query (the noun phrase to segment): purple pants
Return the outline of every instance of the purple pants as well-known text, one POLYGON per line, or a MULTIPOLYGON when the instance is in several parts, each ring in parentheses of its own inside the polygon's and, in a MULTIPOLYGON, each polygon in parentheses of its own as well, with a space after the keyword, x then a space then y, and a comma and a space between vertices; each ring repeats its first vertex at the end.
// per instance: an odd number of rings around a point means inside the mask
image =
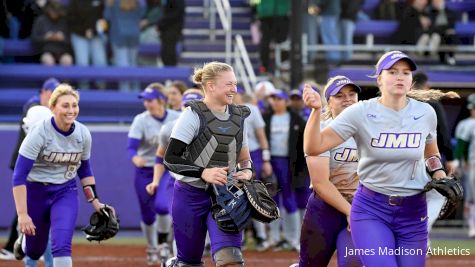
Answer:
POLYGON ((259 180, 261 179, 262 171, 263 160, 262 157, 262 150, 258 149, 251 152, 250 153, 251 159, 253 162, 255 173, 255 179, 259 180))
POLYGON ((361 262, 358 256, 348 256, 346 252, 349 250, 354 250, 354 248, 350 233, 347 229, 347 223, 346 216, 336 209, 321 199, 313 192, 308 199, 307 208, 305 213, 301 230, 300 245, 301 246, 299 267, 315 267, 328 265, 336 249, 337 250, 338 266, 362 266, 361 262))
POLYGON ((155 219, 156 213, 163 215, 168 214, 168 204, 166 203, 167 197, 165 193, 169 178, 163 177, 162 178, 158 187, 155 195, 152 196, 147 193, 146 189, 146 185, 153 181, 153 168, 149 167, 145 167, 143 168, 135 168, 135 188, 136 192, 139 202, 142 220, 146 225, 150 225, 154 223, 155 219), (159 204, 159 209, 155 207, 156 200, 155 199, 156 196, 162 197, 164 201, 158 200, 159 204))
POLYGON ((292 176, 290 170, 288 157, 272 157, 271 162, 273 170, 278 182, 279 188, 281 191, 274 196, 274 199, 279 206, 283 206, 286 210, 288 214, 294 213, 297 209, 295 189, 292 188, 291 182, 292 176))
POLYGON ((177 248, 177 256, 178 260, 189 264, 200 264, 205 244, 206 233, 208 230, 211 243, 211 250, 213 254, 225 247, 235 247, 240 248, 242 240, 242 232, 233 234, 224 232, 219 229, 211 214, 211 203, 210 196, 203 189, 197 188, 177 180, 175 184, 173 197, 172 212, 173 225, 177 248))
POLYGON ((309 188, 310 183, 310 179, 311 178, 307 177, 305 182, 305 186, 303 187, 297 188, 295 189, 296 197, 296 202, 297 208, 302 210, 306 208, 307 204, 309 198, 312 193, 312 189, 309 188))
POLYGON ((351 218, 351 232, 355 247, 360 251, 360 257, 363 263, 367 267, 379 266, 394 267, 425 266, 427 246, 427 205, 424 193, 408 197, 392 197, 372 191, 360 185, 353 200, 350 218, 351 218))
POLYGON ((169 184, 170 184, 170 180, 173 179, 168 171, 165 171, 162 176, 160 180, 159 185, 156 190, 154 202, 155 212, 160 215, 165 215, 169 214, 170 202, 170 195, 174 192, 169 190, 170 189, 169 184))
POLYGON ((36 227, 36 235, 32 236, 26 235, 26 247, 25 252, 31 259, 38 260, 43 254, 47 245, 49 236, 51 233, 51 244, 53 257, 71 256, 71 244, 78 212, 78 195, 77 190, 76 181, 74 179, 63 184, 56 185, 33 182, 27 182, 27 201, 28 213, 36 227))

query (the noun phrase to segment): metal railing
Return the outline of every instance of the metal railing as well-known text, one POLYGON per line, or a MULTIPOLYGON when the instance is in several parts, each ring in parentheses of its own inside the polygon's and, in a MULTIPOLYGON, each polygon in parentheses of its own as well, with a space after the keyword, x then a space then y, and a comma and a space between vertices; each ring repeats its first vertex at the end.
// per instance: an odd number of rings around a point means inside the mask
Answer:
MULTIPOLYGON (((212 0, 209 4, 209 20, 210 38, 211 42, 216 40, 216 12, 218 15, 225 34, 225 59, 226 63, 231 64, 232 42, 232 14, 230 5, 229 0, 212 0)), ((204 9, 206 13, 206 8, 204 8, 204 9)))
MULTIPOLYGON (((363 52, 370 53, 383 53, 395 50, 407 52, 417 52, 421 53, 428 52, 434 53, 439 52, 462 52, 475 53, 475 36, 473 45, 442 45, 435 48, 428 46, 420 47, 416 45, 400 45, 376 44, 367 36, 367 44, 354 44, 350 46, 346 45, 308 45, 305 33, 302 37, 302 60, 304 64, 309 63, 309 53, 314 52, 341 51, 363 52)), ((281 74, 278 66, 281 66, 282 61, 280 56, 282 51, 290 51, 290 42, 286 42, 275 45, 275 66, 276 66, 274 75, 279 78, 281 74)))
POLYGON ((252 95, 254 94, 253 90, 257 82, 257 79, 252 65, 245 45, 242 36, 238 34, 235 36, 234 53, 234 61, 235 71, 238 79, 242 84, 246 93, 252 95))

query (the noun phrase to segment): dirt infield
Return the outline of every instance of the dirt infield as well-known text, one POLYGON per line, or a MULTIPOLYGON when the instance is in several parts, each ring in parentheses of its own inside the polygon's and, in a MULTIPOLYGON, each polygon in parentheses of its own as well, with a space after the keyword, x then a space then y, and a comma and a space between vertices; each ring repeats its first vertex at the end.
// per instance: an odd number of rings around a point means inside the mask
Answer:
MULTIPOLYGON (((81 244, 75 244, 73 250, 73 262, 75 267, 107 267, 111 266, 118 267, 136 267, 147 266, 145 259, 145 247, 141 245, 117 245, 93 244, 89 245, 81 244)), ((245 251, 246 267, 286 267, 298 261, 298 256, 296 252, 265 252, 245 251)), ((473 266, 475 266, 475 255, 469 256, 434 256, 428 259, 427 266, 436 267, 473 266)), ((13 261, 0 261, 0 267, 16 267, 25 266, 21 262, 13 261)), ((207 267, 212 266, 210 258, 206 257, 204 260, 207 267)), ((329 266, 337 266, 334 259, 329 266)), ((38 266, 44 266, 42 262, 38 266)))

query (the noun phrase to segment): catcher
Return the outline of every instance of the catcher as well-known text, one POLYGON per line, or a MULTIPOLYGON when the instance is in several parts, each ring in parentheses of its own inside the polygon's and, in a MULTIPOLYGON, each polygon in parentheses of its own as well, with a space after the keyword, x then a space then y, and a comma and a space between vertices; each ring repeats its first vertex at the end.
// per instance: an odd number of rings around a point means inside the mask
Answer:
POLYGON ((178 253, 176 258, 169 259, 166 266, 203 266, 202 258, 207 230, 209 232, 213 260, 217 266, 245 266, 241 251, 242 234, 241 230, 247 223, 251 213, 242 188, 238 186, 237 181, 250 181, 253 176, 244 121, 249 114, 249 109, 244 106, 232 105, 236 91, 237 81, 232 67, 225 63, 211 62, 196 70, 193 80, 203 88, 206 97, 201 101, 191 101, 178 119, 172 131, 170 142, 165 155, 164 164, 172 172, 177 174, 173 195, 172 213, 174 230, 178 253), (237 162, 241 163, 236 170, 237 162))

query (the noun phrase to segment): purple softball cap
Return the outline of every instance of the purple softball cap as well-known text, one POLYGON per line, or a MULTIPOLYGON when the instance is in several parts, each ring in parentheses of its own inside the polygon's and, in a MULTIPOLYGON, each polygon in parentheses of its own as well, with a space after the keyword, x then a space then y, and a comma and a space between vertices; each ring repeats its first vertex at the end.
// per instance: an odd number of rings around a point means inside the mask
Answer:
POLYGON ((157 99, 167 100, 167 97, 159 91, 152 88, 147 87, 140 93, 138 97, 142 99, 150 100, 157 99))
POLYGON ((42 89, 51 91, 55 91, 53 90, 61 83, 55 78, 49 78, 43 83, 42 88, 42 89))
POLYGON ((199 100, 203 99, 203 96, 201 94, 195 93, 189 93, 185 94, 182 98, 182 105, 184 105, 188 102, 194 100, 199 100))
POLYGON ((376 75, 380 75, 383 70, 386 70, 391 68, 394 64, 400 60, 404 60, 409 63, 411 70, 411 71, 415 71, 417 69, 417 65, 416 64, 409 56, 402 52, 398 51, 393 51, 389 53, 388 53, 379 61, 380 63, 377 67, 376 75))
POLYGON ((269 95, 272 97, 276 97, 286 100, 290 99, 289 98, 288 94, 284 91, 280 89, 276 89, 269 95))
POLYGON ((289 95, 290 97, 295 96, 302 98, 302 91, 298 89, 294 89, 290 91, 289 95))
POLYGON ((354 87, 357 91, 359 93, 361 92, 361 88, 350 80, 349 78, 342 76, 343 77, 333 80, 332 82, 327 88, 325 92, 325 97, 327 101, 329 100, 330 96, 334 96, 335 95, 345 86, 349 85, 354 87))

